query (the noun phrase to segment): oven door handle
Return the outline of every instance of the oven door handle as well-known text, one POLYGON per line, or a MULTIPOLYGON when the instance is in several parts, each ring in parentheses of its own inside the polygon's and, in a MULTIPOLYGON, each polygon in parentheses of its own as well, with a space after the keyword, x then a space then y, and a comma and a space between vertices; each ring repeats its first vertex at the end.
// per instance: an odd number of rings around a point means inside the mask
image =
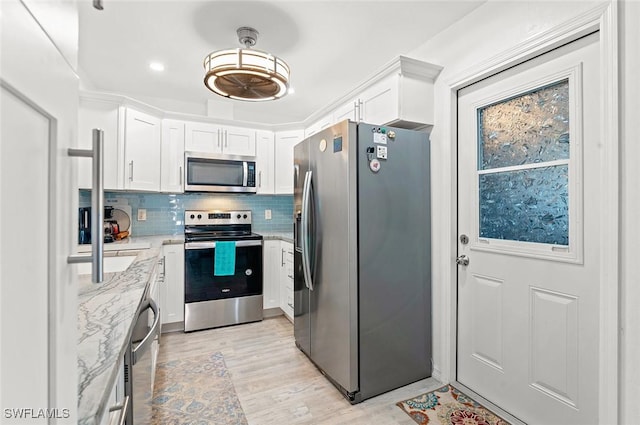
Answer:
MULTIPOLYGON (((189 242, 185 243, 185 250, 202 249, 208 249, 215 248, 216 242, 214 241, 202 241, 198 242, 189 242)), ((247 241, 235 241, 237 247, 262 246, 262 240, 249 240, 247 241)))

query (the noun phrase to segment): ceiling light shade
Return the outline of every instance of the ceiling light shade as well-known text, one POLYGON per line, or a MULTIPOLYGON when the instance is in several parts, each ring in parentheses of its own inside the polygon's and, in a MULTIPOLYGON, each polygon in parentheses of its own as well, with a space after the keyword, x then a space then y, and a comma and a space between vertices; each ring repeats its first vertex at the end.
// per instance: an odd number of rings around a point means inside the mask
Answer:
POLYGON ((212 52, 204 58, 205 75, 204 82, 209 89, 218 95, 233 99, 251 101, 262 101, 278 99, 287 93, 289 86, 290 69, 283 60, 266 52, 250 49, 256 43, 258 33, 254 28, 242 27, 237 30, 240 43, 245 44, 245 48, 229 49, 212 52))

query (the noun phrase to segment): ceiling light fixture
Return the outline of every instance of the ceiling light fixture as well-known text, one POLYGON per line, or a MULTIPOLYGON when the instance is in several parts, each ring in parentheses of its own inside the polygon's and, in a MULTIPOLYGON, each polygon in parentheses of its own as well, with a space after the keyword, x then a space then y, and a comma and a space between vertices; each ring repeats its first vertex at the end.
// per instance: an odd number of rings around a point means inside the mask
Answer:
POLYGON ((258 31, 249 27, 241 27, 237 29, 238 41, 246 48, 229 49, 212 52, 204 58, 204 67, 206 71, 204 82, 208 89, 221 96, 237 100, 256 101, 274 100, 285 96, 289 88, 290 69, 283 60, 266 52, 250 49, 256 44, 258 31))
POLYGON ((163 64, 159 62, 151 62, 149 65, 150 69, 157 72, 161 72, 164 71, 165 68, 163 64))

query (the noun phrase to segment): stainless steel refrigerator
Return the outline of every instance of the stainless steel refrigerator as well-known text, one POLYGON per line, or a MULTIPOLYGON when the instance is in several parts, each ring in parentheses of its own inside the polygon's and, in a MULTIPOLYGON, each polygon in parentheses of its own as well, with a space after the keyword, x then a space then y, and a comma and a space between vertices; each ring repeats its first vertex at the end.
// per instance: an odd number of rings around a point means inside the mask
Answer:
POLYGON ((294 275, 294 323, 296 344, 325 375, 351 402, 355 403, 430 376, 431 372, 430 160, 428 134, 411 130, 343 121, 308 138, 294 147, 294 275))

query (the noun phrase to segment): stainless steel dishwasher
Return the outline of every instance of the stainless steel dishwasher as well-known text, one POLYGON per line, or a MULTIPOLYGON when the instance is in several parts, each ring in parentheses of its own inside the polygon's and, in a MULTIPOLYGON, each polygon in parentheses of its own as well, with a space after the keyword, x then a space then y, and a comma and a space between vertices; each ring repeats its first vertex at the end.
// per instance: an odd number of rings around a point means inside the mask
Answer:
POLYGON ((129 396, 130 406, 126 416, 126 425, 139 425, 151 423, 153 388, 153 378, 155 365, 151 346, 158 343, 160 334, 160 313, 156 304, 149 294, 140 306, 128 349, 125 354, 125 395, 129 396), (153 321, 149 316, 149 311, 153 312, 153 321))

